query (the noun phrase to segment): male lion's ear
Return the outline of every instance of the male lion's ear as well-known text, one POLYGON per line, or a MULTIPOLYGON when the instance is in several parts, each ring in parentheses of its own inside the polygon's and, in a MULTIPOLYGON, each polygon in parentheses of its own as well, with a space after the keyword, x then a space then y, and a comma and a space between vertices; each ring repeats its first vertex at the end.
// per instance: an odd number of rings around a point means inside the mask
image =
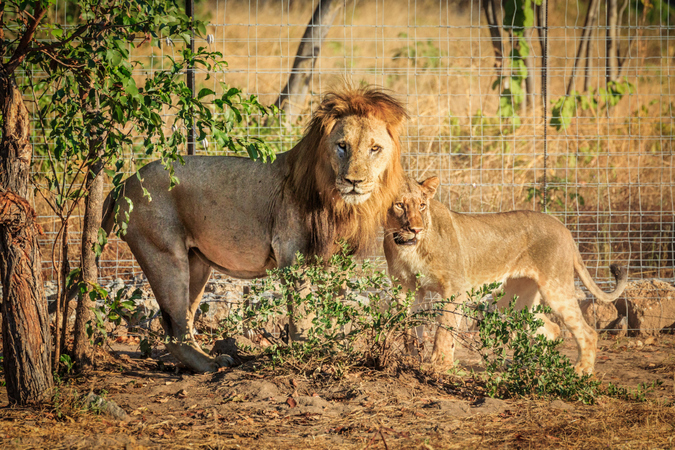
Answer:
POLYGON ((421 187, 424 192, 428 197, 428 198, 432 198, 435 194, 437 189, 440 184, 440 180, 437 176, 433 176, 420 183, 421 187))

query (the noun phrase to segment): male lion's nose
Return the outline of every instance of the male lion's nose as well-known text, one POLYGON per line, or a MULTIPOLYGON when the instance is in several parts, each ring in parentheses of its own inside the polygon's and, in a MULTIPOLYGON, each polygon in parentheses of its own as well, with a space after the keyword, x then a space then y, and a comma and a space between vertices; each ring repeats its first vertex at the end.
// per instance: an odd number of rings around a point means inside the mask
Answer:
POLYGON ((353 185, 355 187, 364 181, 363 179, 356 179, 352 178, 352 179, 345 177, 344 176, 344 180, 349 183, 353 185))
POLYGON ((410 229, 415 235, 419 234, 422 230, 423 232, 423 227, 412 227, 411 225, 410 229))

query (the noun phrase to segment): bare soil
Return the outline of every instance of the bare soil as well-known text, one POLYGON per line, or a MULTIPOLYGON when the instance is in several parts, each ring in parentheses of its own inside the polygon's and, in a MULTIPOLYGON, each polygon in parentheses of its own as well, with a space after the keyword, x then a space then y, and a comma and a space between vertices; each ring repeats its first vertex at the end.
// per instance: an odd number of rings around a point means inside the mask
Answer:
MULTIPOLYGON (((460 370, 454 375, 436 375, 417 369, 405 369, 395 374, 352 368, 339 378, 333 366, 318 371, 310 377, 283 370, 260 369, 254 361, 213 374, 194 374, 173 363, 163 350, 151 359, 142 359, 135 345, 116 345, 114 357, 104 357, 100 367, 85 374, 62 378, 53 401, 39 409, 0 408, 0 448, 13 448, 228 448, 422 448, 426 449, 515 447, 520 448, 572 447, 577 448, 673 448, 675 435, 675 351, 675 336, 665 335, 654 338, 605 338, 600 341, 596 370, 599 379, 636 389, 639 383, 661 382, 642 403, 603 398, 593 406, 577 403, 524 399, 499 400, 485 397, 479 382, 470 375, 470 369, 480 370, 478 356, 464 349, 457 350, 460 370), (92 391, 121 406, 128 414, 126 421, 82 408, 82 397, 92 391)), ((575 357, 572 342, 565 342, 564 352, 575 357)), ((6 391, 1 388, 0 403, 7 405, 6 391)))

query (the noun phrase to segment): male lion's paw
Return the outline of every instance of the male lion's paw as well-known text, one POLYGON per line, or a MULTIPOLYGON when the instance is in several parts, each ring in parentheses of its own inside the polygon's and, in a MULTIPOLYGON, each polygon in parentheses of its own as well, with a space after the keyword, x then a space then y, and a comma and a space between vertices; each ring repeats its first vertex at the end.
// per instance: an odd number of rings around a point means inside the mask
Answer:
POLYGON ((235 361, 234 358, 229 355, 223 354, 221 354, 215 358, 216 364, 220 367, 230 367, 235 365, 235 361))

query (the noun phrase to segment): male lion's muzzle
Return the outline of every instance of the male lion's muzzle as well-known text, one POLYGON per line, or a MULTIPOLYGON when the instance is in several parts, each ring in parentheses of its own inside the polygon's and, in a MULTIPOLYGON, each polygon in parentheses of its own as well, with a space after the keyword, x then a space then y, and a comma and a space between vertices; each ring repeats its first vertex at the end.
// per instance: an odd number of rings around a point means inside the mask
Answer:
POLYGON ((336 181, 336 186, 341 195, 346 203, 353 204, 357 204, 361 203, 369 198, 371 194, 370 183, 368 183, 364 180, 358 179, 353 179, 342 177, 336 181))

